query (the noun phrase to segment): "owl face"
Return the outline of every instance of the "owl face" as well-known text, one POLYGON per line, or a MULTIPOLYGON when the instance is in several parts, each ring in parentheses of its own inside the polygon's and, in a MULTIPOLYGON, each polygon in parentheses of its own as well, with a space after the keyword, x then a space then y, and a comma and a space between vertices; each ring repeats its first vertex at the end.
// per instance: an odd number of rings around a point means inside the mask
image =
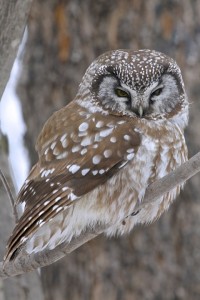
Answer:
POLYGON ((92 98, 93 104, 100 106, 105 110, 117 115, 126 115, 143 118, 155 119, 169 117, 181 110, 183 105, 187 105, 187 99, 185 93, 184 86, 180 70, 174 60, 163 54, 155 51, 147 50, 134 51, 128 50, 116 50, 104 54, 98 58, 92 64, 88 69, 83 79, 82 85, 80 86, 81 94, 83 94, 82 87, 88 87, 88 79, 94 78, 90 82, 88 90, 92 93, 88 97, 92 98))

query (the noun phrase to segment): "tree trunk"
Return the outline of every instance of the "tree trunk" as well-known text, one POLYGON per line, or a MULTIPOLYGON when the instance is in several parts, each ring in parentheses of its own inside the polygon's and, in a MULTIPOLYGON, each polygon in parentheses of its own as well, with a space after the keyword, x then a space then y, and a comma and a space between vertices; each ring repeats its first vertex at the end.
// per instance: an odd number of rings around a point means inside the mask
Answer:
MULTIPOLYGON (((190 101, 190 125, 187 131, 187 139, 190 155, 196 153, 200 148, 198 111, 200 106, 197 101, 200 93, 200 87, 199 83, 200 71, 199 47, 200 5, 198 1, 172 1, 146 0, 107 1, 73 0, 63 1, 55 0, 43 1, 35 0, 31 13, 28 26, 28 38, 24 62, 24 71, 18 91, 22 101, 25 121, 27 125, 26 143, 31 155, 32 163, 36 162, 37 157, 33 149, 37 136, 45 121, 54 111, 67 104, 74 97, 81 79, 87 67, 96 56, 109 49, 124 48, 149 48, 164 52, 176 59, 182 70, 187 91, 190 101)), ((42 269, 42 281, 45 291, 46 299, 94 300, 107 299, 111 300, 148 299, 199 299, 200 295, 199 280, 200 267, 199 252, 200 245, 199 232, 200 223, 199 194, 199 180, 197 175, 186 186, 180 197, 165 215, 156 223, 147 227, 135 228, 129 236, 107 240, 101 236, 83 246, 62 260, 49 267, 42 269)))
MULTIPOLYGON (((0 0, 0 50, 0 99, 2 95, 10 74, 11 69, 23 34, 26 23, 26 21, 31 4, 31 0, 0 0)), ((43 300, 43 296, 38 274, 36 271, 27 275, 26 277, 20 276, 16 278, 10 278, 4 281, 0 280, 0 300, 9 300, 13 299, 30 300, 36 299, 39 300, 43 300)), ((2 261, 5 250, 6 243, 14 225, 14 218, 12 214, 12 208, 7 195, 0 179, 0 257, 0 261, 2 261)), ((0 128, 0 168, 1 170, 9 181, 11 184, 11 177, 8 159, 9 149, 6 136, 3 136, 0 128)))

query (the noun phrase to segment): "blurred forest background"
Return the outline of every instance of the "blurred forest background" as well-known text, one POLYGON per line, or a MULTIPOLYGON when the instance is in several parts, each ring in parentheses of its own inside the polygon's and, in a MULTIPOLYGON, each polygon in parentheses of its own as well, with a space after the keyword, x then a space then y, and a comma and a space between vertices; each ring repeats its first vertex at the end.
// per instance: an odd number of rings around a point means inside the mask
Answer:
MULTIPOLYGON (((190 122, 186 134, 190 157, 200 150, 200 121, 199 117, 200 103, 200 0, 147 0, 99 0, 95 1, 89 0, 50 0, 46 1, 34 0, 27 24, 28 36, 23 59, 23 71, 21 75, 17 90, 22 106, 24 119, 27 126, 27 131, 24 141, 30 156, 31 166, 38 160, 34 148, 36 139, 44 123, 50 115, 73 99, 76 93, 80 81, 88 65, 100 54, 110 49, 125 48, 137 49, 146 48, 162 51, 175 59, 181 67, 190 103, 190 122)), ((129 236, 109 240, 101 236, 84 245, 73 253, 56 263, 41 270, 41 281, 45 300, 61 299, 74 300, 136 300, 143 299, 147 300, 164 299, 168 300, 191 299, 200 299, 200 174, 187 183, 179 198, 171 208, 159 221, 147 227, 139 227, 132 231, 129 236)))

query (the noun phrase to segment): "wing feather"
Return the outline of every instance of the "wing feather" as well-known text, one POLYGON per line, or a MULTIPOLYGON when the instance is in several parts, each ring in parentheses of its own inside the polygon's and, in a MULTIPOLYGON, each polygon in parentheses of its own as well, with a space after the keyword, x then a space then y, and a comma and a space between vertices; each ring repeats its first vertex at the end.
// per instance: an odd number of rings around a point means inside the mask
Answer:
POLYGON ((11 258, 15 252, 25 240, 31 237, 37 229, 50 220, 63 210, 72 205, 87 193, 106 182, 133 158, 140 144, 140 136, 134 129, 133 118, 125 117, 123 121, 120 117, 110 115, 108 116, 97 113, 90 114, 85 110, 72 103, 54 114, 46 123, 38 139, 36 147, 39 155, 39 162, 34 166, 19 193, 16 204, 22 203, 25 204, 24 212, 14 230, 8 242, 7 253, 4 259, 11 258), (67 114, 70 118, 65 118, 67 114))

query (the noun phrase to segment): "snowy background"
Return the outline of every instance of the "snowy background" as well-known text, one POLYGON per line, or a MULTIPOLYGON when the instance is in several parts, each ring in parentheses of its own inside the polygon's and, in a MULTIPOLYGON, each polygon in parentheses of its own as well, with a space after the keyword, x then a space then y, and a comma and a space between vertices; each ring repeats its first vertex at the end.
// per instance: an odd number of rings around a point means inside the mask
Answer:
POLYGON ((21 73, 21 60, 23 55, 23 51, 26 43, 27 37, 27 32, 26 30, 21 44, 19 48, 18 54, 13 66, 10 76, 9 80, 0 103, 0 124, 2 132, 8 136, 9 144, 9 157, 10 165, 16 190, 18 191, 22 185, 28 173, 30 167, 29 164, 28 154, 24 146, 23 141, 23 136, 26 131, 26 127, 23 118, 21 105, 18 97, 16 93, 16 88, 19 77, 21 73))

